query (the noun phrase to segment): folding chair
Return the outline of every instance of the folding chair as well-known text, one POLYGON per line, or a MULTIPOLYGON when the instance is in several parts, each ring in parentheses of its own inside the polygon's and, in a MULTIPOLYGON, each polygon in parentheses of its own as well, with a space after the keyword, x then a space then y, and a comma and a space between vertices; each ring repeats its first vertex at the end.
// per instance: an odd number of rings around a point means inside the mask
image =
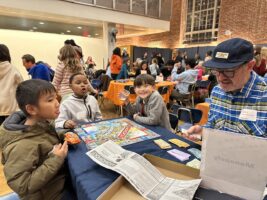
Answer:
POLYGON ((158 88, 158 92, 162 95, 163 95, 167 94, 168 90, 168 86, 162 86, 158 88))
POLYGON ((179 101, 182 106, 184 102, 187 106, 189 102, 190 105, 191 103, 191 107, 194 107, 194 96, 196 84, 194 83, 192 84, 190 84, 188 88, 188 94, 185 94, 183 98, 179 100, 177 101, 179 101))
POLYGON ((178 119, 178 110, 181 106, 177 104, 173 104, 170 109, 169 112, 169 119, 172 129, 176 130, 177 129, 178 119))
POLYGON ((159 93, 162 97, 165 103, 168 103, 164 100, 166 100, 165 96, 167 95, 169 87, 168 89, 168 86, 162 86, 158 88, 158 91, 159 93))
POLYGON ((135 86, 126 86, 123 88, 131 93, 129 94, 135 94, 134 87, 135 86))
POLYGON ((187 130, 192 126, 200 121, 202 117, 202 111, 194 108, 179 108, 177 113, 178 117, 177 130, 179 132, 183 132, 183 130, 187 130), (181 121, 184 123, 181 125, 179 125, 180 120, 181 121))

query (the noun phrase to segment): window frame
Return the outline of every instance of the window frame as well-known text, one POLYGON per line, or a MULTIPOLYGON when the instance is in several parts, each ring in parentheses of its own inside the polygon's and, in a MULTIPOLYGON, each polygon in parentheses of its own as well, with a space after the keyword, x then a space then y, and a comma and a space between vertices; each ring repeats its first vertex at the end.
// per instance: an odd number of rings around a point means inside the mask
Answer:
POLYGON ((218 36, 219 23, 220 9, 221 5, 220 7, 221 0, 187 0, 186 10, 187 9, 185 20, 185 27, 183 39, 183 43, 185 44, 202 43, 216 41, 218 36), (204 33, 204 37, 203 39, 203 35, 204 33))

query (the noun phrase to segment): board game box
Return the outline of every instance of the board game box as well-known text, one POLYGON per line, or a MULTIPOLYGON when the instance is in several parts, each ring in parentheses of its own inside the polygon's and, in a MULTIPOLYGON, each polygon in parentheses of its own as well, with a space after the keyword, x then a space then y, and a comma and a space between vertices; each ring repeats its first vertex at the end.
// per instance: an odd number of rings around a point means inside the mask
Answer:
POLYGON ((126 118, 118 119, 103 121, 96 123, 85 124, 78 128, 74 130, 80 137, 85 143, 88 149, 92 149, 100 145, 109 140, 111 140, 121 146, 132 144, 154 138, 160 137, 160 135, 126 118))

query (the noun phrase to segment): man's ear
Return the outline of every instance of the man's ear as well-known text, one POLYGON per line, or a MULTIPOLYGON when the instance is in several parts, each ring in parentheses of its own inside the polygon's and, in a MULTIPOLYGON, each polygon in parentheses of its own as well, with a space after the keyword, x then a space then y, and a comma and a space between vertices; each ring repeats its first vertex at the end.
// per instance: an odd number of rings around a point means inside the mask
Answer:
POLYGON ((27 104, 25 107, 28 114, 31 114, 29 115, 33 116, 37 115, 37 107, 33 105, 27 104))
POLYGON ((251 61, 247 63, 246 64, 246 68, 249 70, 247 71, 252 71, 253 69, 254 63, 255 62, 251 61))

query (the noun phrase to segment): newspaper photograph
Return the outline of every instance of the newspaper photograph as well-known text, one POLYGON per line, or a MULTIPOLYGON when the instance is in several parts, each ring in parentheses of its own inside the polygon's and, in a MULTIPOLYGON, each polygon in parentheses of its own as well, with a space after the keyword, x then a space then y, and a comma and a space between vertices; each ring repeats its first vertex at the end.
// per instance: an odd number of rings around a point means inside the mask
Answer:
POLYGON ((124 149, 112 141, 107 141, 107 142, 86 153, 93 161, 102 166, 111 170, 115 171, 125 177, 135 188, 144 198, 151 200, 169 200, 173 199, 182 200, 189 200, 193 198, 194 194, 198 187, 201 181, 201 179, 190 180, 188 181, 172 179, 165 176, 155 167, 148 161, 143 157, 138 154, 124 149))

